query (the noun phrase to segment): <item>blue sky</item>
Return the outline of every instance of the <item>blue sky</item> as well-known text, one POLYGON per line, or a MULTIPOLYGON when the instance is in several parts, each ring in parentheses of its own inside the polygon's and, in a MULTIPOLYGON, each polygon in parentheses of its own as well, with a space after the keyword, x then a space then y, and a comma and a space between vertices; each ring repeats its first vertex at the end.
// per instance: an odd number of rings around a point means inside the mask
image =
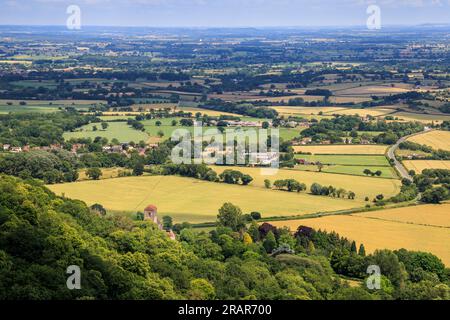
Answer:
POLYGON ((251 26, 255 27, 272 26, 334 26, 365 25, 368 16, 366 10, 369 4, 377 4, 381 9, 382 25, 413 25, 427 23, 441 23, 450 24, 450 0, 0 0, 0 24, 49 25, 65 25, 67 17, 66 8, 73 3, 81 8, 83 25, 132 26, 175 27, 183 26, 192 27, 236 27, 251 26))

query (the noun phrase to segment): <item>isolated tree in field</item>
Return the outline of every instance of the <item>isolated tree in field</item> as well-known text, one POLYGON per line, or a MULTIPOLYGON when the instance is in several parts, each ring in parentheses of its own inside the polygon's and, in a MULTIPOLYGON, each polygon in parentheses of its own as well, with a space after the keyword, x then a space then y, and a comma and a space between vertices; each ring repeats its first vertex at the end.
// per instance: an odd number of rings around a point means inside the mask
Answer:
POLYGON ((318 162, 317 165, 318 172, 322 172, 322 170, 324 166, 321 162, 318 162))
POLYGON ((139 162, 135 164, 133 168, 133 172, 132 172, 134 176, 139 176, 143 175, 144 171, 144 167, 143 163, 139 162))
POLYGON ((155 122, 155 125, 158 126, 158 127, 162 125, 162 122, 158 120, 158 121, 155 122))
POLYGON ((241 178, 242 183, 243 185, 247 185, 253 181, 253 179, 250 175, 244 174, 241 178))
POLYGON ((238 231, 239 230, 244 226, 243 221, 242 212, 240 208, 236 206, 231 203, 226 203, 219 209, 219 213, 217 217, 219 225, 230 228, 234 231, 238 231))
POLYGON ((341 188, 340 188, 336 190, 336 195, 338 198, 345 197, 346 193, 347 193, 345 189, 341 188))
POLYGON ((298 181, 295 186, 295 191, 299 192, 298 193, 302 191, 305 191, 307 188, 306 184, 302 183, 298 183, 298 181))
POLYGON ((261 218, 262 217, 260 212, 251 212, 251 214, 250 215, 253 220, 260 220, 261 218))
POLYGON ((366 175, 367 175, 367 176, 372 174, 372 171, 370 169, 366 169, 362 172, 366 175))
POLYGON ((109 127, 109 124, 106 122, 102 122, 101 125, 102 129, 105 130, 109 127))
POLYGON ((274 186, 275 188, 280 190, 284 188, 286 184, 285 181, 286 180, 277 180, 274 182, 274 186))
POLYGON ((378 170, 375 172, 376 177, 377 176, 380 177, 382 175, 382 171, 378 170))
POLYGON ((177 126, 178 122, 177 120, 172 120, 171 123, 172 126, 177 126))
POLYGON ((322 187, 321 185, 317 183, 313 183, 310 188, 312 194, 315 195, 320 195, 322 191, 322 187))
POLYGON ((349 191, 348 195, 348 199, 353 199, 351 200, 355 199, 356 195, 353 191, 349 191))
POLYGON ((102 175, 102 171, 98 168, 90 168, 86 171, 86 175, 90 178, 94 180, 99 180, 99 179, 102 175))
POLYGON ((161 139, 164 135, 164 132, 161 130, 158 131, 158 135, 161 139))
POLYGON ((96 125, 95 124, 92 128, 92 131, 97 131, 98 129, 96 125))
POLYGON ((384 195, 382 194, 380 194, 376 196, 376 198, 379 202, 380 201, 384 199, 384 195))
POLYGON ((271 181, 268 179, 266 179, 265 178, 264 183, 266 189, 270 189, 271 187, 271 181))

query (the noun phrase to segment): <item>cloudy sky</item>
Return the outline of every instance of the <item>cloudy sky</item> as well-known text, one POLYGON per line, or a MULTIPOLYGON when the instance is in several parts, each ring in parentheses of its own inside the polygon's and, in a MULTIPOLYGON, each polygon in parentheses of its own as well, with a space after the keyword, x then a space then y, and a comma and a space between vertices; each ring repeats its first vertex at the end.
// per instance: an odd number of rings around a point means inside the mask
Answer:
POLYGON ((197 27, 286 26, 334 26, 365 25, 368 16, 365 9, 371 4, 376 4, 381 8, 382 25, 413 25, 427 23, 441 23, 450 24, 450 0, 0 0, 0 25, 65 25, 68 15, 65 11, 69 5, 78 5, 81 9, 82 25, 134 26, 175 27, 182 26, 197 27))

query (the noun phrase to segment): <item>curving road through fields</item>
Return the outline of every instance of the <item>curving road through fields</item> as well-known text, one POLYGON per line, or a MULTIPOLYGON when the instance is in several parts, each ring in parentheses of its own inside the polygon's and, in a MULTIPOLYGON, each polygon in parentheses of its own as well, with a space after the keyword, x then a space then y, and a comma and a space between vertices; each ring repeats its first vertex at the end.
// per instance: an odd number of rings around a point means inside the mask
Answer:
POLYGON ((424 131, 407 136, 400 138, 394 145, 389 148, 387 154, 388 158, 393 160, 395 168, 402 178, 405 178, 411 181, 413 180, 412 176, 408 173, 408 171, 403 165, 395 156, 395 152, 401 143, 406 141, 408 138, 431 131, 431 129, 425 129, 424 131))

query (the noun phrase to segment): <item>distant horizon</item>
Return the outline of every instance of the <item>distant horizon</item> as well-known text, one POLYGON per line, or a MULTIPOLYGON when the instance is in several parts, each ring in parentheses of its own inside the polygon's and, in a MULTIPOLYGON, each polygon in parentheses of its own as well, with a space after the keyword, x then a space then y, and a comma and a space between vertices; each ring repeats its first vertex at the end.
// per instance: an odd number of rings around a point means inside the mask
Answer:
POLYGON ((191 28, 243 28, 250 27, 257 28, 280 27, 341 27, 364 26, 370 15, 369 7, 375 5, 379 7, 382 26, 394 25, 405 26, 429 24, 450 24, 450 2, 446 0, 289 0, 29 0, 25 1, 13 0, 0 0, 0 25, 60 26, 65 25, 69 16, 68 7, 77 6, 81 12, 81 24, 88 26, 116 27, 191 28))
MULTIPOLYGON (((366 29, 366 25, 362 24, 344 25, 294 25, 290 26, 286 25, 262 25, 254 26, 250 25, 234 26, 219 25, 215 26, 199 25, 194 26, 186 25, 161 26, 153 25, 91 25, 88 24, 82 25, 81 30, 76 31, 81 31, 85 28, 138 28, 161 29, 299 29, 303 28, 308 29, 333 28, 362 28, 366 29)), ((417 27, 450 27, 450 23, 441 23, 436 22, 436 23, 405 24, 386 24, 382 26, 381 30, 386 28, 417 27)), ((66 28, 66 24, 4 24, 0 23, 0 27, 55 27, 66 28)))

